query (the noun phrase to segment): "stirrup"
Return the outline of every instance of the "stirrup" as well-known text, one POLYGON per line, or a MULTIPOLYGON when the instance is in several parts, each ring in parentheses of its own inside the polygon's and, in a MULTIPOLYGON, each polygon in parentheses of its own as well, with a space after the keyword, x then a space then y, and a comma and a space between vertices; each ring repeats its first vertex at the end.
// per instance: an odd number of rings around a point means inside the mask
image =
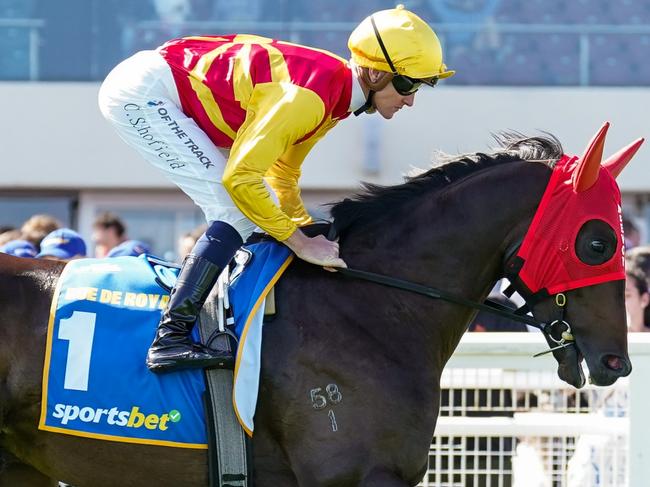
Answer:
POLYGON ((189 348, 174 354, 170 352, 169 355, 165 356, 165 351, 161 350, 147 355, 146 365, 150 371, 157 373, 170 372, 180 370, 196 368, 215 368, 234 369, 234 357, 229 351, 211 349, 200 344, 195 343, 189 348))

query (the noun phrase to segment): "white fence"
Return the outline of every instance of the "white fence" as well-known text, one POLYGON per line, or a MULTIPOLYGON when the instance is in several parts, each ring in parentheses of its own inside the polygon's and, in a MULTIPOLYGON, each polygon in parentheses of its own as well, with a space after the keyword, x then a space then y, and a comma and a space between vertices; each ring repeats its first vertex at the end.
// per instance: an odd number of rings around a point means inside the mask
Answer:
POLYGON ((650 470, 650 388, 647 383, 650 372, 650 334, 629 334, 629 346, 633 369, 632 375, 609 387, 587 386, 579 391, 561 381, 556 374, 557 362, 549 355, 532 359, 534 353, 547 347, 539 333, 467 333, 443 373, 441 410, 429 457, 429 469, 420 486, 427 487, 641 487, 649 485, 650 470))

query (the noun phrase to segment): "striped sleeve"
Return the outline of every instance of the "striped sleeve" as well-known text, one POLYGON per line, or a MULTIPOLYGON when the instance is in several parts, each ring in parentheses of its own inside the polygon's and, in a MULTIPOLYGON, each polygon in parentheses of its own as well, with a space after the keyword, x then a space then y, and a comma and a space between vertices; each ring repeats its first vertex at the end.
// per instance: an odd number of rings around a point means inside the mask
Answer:
MULTIPOLYGON (((263 180, 266 173, 296 143, 319 127, 325 116, 325 106, 320 97, 311 90, 286 82, 256 84, 247 108, 246 119, 237 133, 223 177, 223 183, 235 203, 245 216, 273 237, 281 241, 290 237, 297 228, 297 224, 273 202, 263 180)), ((298 162, 297 172, 306 152, 298 162)))

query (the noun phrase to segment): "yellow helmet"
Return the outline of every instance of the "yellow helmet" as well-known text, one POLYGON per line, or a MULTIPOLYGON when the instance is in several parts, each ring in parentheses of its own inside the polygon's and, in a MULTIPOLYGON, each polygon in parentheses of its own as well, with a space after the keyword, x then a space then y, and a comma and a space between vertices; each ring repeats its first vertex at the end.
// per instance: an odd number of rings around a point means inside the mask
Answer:
POLYGON ((351 52, 353 61, 360 66, 387 72, 394 72, 390 65, 391 61, 398 74, 417 79, 444 78, 452 76, 456 71, 448 70, 443 62, 442 49, 437 35, 420 17, 405 9, 403 5, 399 5, 395 8, 377 12, 363 20, 351 34, 348 41, 348 46, 351 52), (387 55, 385 55, 381 45, 382 41, 387 55))

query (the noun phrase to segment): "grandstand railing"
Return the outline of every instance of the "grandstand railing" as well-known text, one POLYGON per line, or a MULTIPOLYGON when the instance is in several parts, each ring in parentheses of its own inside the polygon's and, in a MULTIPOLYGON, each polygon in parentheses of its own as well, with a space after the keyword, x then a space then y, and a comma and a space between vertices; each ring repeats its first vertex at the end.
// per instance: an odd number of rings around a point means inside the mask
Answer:
MULTIPOLYGON (((272 36, 299 43, 314 44, 347 57, 346 41, 348 34, 356 26, 354 22, 273 21, 194 21, 172 22, 157 20, 146 20, 123 25, 123 29, 135 33, 136 45, 115 48, 125 50, 116 57, 126 58, 136 50, 153 48, 168 39, 174 37, 193 34, 246 32, 272 36), (314 34, 331 35, 324 39, 313 41, 308 37, 314 34)), ((444 42, 446 37, 456 33, 508 35, 512 34, 521 35, 569 35, 578 39, 578 47, 572 51, 578 59, 570 83, 586 86, 592 84, 590 68, 594 37, 602 35, 633 36, 643 36, 650 35, 650 24, 617 25, 575 24, 538 24, 489 22, 480 24, 466 23, 441 23, 434 26, 444 42)), ((39 49, 41 40, 40 31, 46 24, 43 19, 0 18, 0 29, 25 29, 29 32, 27 64, 28 80, 39 80, 39 49)), ((645 84, 645 77, 622 84, 645 84)), ((93 76, 89 69, 89 80, 93 76)), ((496 84, 508 83, 502 80, 496 84)), ((97 40, 88 39, 89 43, 97 40)), ((635 63, 644 62, 636 59, 635 63)))
MULTIPOLYGON (((40 29, 44 27, 45 23, 42 19, 1 18, 0 19, 0 30, 9 29, 24 29, 28 31, 28 56, 27 60, 28 66, 28 79, 34 81, 39 79, 39 57, 40 35, 40 29)), ((2 46, 5 55, 7 55, 6 46, 2 46)))
POLYGON ((650 433, 650 389, 646 384, 650 373, 650 334, 631 334, 629 338, 630 355, 634 369, 631 375, 609 387, 587 386, 579 391, 561 381, 556 374, 557 363, 550 355, 533 359, 532 354, 548 347, 538 333, 467 333, 443 373, 441 410, 429 457, 429 469, 420 485, 424 487, 517 486, 573 487, 586 485, 616 487, 644 485, 650 473, 647 444, 650 433))
MULTIPOLYGON (((302 37, 306 34, 315 32, 340 34, 341 42, 339 46, 320 45, 315 47, 329 49, 343 56, 348 55, 344 50, 347 37, 356 24, 352 22, 327 22, 283 21, 262 22, 252 21, 189 21, 174 23, 150 20, 135 23, 134 28, 140 32, 174 32, 175 36, 203 33, 228 33, 245 32, 278 37, 297 43, 303 42, 302 37)), ((444 45, 445 36, 454 33, 472 33, 476 34, 487 33, 499 35, 516 34, 528 35, 535 34, 553 34, 579 36, 578 57, 579 61, 577 65, 579 85, 584 86, 590 85, 590 55, 592 47, 592 35, 650 35, 650 25, 614 25, 568 24, 524 24, 491 22, 482 24, 460 23, 436 23, 435 28, 441 37, 444 45)))
POLYGON ((437 25, 436 28, 444 39, 444 35, 454 32, 469 32, 477 34, 488 30, 496 34, 549 34, 577 35, 579 39, 579 49, 578 53, 579 59, 578 67, 579 71, 579 86, 590 86, 590 70, 591 36, 596 35, 650 35, 650 25, 599 25, 577 24, 508 24, 492 23, 488 25, 447 23, 437 25))

